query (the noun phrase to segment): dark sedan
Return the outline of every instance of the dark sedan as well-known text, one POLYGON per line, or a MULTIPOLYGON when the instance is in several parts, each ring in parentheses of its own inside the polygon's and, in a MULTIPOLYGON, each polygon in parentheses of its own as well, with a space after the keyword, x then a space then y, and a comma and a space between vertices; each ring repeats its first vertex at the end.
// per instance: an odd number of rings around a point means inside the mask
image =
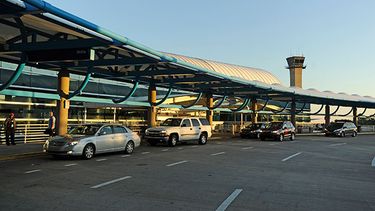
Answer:
POLYGON ((260 138, 260 134, 262 131, 262 130, 266 128, 266 124, 264 123, 254 123, 256 124, 251 124, 242 129, 240 133, 241 138, 260 138))

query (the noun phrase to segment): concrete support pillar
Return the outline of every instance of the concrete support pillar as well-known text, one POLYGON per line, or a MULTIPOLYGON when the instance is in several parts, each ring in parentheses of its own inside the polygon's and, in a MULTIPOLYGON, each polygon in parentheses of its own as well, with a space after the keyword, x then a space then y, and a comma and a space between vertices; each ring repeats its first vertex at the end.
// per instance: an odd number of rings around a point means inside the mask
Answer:
POLYGON ((325 126, 326 128, 329 124, 330 122, 330 107, 331 106, 327 105, 325 107, 325 126))
POLYGON ((296 124, 296 104, 295 99, 293 99, 291 105, 291 123, 295 126, 293 127, 297 127, 296 124))
POLYGON ((58 108, 57 125, 57 134, 59 135, 63 135, 67 133, 68 119, 68 114, 70 103, 70 101, 66 99, 69 94, 70 79, 69 72, 66 70, 61 70, 58 74, 58 92, 60 95, 60 99, 57 103, 58 108))
POLYGON ((251 117, 251 122, 254 124, 258 122, 257 119, 258 121, 257 105, 257 101, 256 99, 252 99, 251 102, 251 108, 252 112, 251 117))
POLYGON ((149 86, 148 93, 149 103, 150 101, 151 105, 148 110, 148 126, 151 127, 155 127, 156 125, 156 121, 157 109, 155 105, 156 101, 156 88, 155 84, 152 84, 152 82, 149 86))
POLYGON ((357 107, 353 107, 353 121, 356 126, 358 126, 358 118, 357 107))
POLYGON ((208 109, 206 112, 206 118, 209 122, 212 128, 213 124, 213 109, 211 109, 214 105, 214 103, 212 94, 207 94, 206 97, 206 106, 208 109))

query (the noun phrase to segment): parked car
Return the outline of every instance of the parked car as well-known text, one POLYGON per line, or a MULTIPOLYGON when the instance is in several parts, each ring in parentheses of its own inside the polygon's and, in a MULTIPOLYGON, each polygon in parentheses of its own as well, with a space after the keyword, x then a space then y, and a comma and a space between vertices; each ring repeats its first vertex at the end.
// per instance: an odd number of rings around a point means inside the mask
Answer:
POLYGON ((72 127, 66 135, 53 137, 50 141, 46 141, 44 145, 44 151, 49 154, 56 156, 62 155, 73 156, 81 156, 86 159, 90 159, 96 154, 119 151, 123 151, 127 154, 131 154, 134 150, 134 149, 140 145, 140 137, 128 128, 121 125, 107 124, 86 124, 72 127))
POLYGON ((354 137, 357 136, 358 132, 357 126, 352 122, 347 121, 343 122, 337 121, 339 122, 333 122, 328 125, 325 129, 324 131, 326 136, 334 136, 345 137, 346 135, 350 135, 354 137))
POLYGON ((160 127, 148 128, 145 132, 145 137, 146 141, 150 143, 150 145, 155 145, 158 143, 166 143, 170 146, 175 146, 178 142, 193 141, 198 141, 199 144, 203 145, 207 143, 208 138, 210 138, 212 134, 211 129, 209 122, 205 119, 201 118, 202 119, 194 118, 168 118, 162 123, 160 127))
POLYGON ((286 137, 287 139, 288 137, 291 141, 295 140, 295 136, 296 132, 294 125, 289 121, 285 121, 283 122, 273 122, 268 125, 260 134, 260 139, 263 141, 267 139, 272 139, 280 141, 284 141, 286 137))
POLYGON ((251 124, 242 129, 240 133, 241 138, 260 138, 260 134, 262 131, 262 130, 266 128, 266 124, 264 123, 254 123, 256 124, 251 124))

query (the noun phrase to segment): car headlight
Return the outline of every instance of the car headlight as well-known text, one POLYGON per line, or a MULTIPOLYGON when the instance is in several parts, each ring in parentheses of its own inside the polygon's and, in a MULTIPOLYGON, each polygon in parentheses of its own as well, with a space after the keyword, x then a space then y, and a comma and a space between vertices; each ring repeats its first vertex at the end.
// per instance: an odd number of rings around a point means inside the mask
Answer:
POLYGON ((273 131, 271 132, 275 134, 279 134, 279 133, 278 129, 277 131, 273 131))
POLYGON ((78 144, 78 141, 72 141, 74 142, 70 142, 69 141, 68 146, 74 146, 78 144))

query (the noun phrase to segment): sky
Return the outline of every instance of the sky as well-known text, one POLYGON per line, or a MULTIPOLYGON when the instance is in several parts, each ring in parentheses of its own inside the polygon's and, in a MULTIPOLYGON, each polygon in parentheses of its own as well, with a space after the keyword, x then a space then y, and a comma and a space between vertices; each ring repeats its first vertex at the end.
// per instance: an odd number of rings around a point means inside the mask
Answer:
POLYGON ((294 55, 304 55, 307 68, 303 71, 303 88, 313 88, 323 91, 328 90, 345 93, 375 96, 375 0, 369 0, 256 0, 179 0, 109 0, 105 1, 99 0, 46 0, 50 3, 76 15, 119 34, 146 45, 156 50, 263 69, 273 73, 284 85, 289 86, 289 74, 285 58, 294 55))

